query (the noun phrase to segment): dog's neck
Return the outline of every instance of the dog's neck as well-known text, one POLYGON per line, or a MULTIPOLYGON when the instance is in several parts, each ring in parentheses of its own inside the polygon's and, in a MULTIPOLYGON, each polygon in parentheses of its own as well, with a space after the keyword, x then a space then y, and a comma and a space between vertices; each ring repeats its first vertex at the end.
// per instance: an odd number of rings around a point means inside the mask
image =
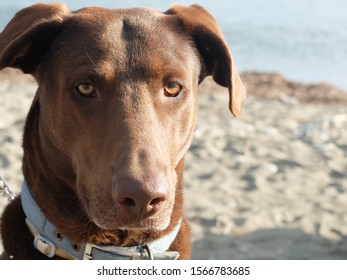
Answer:
POLYGON ((118 260, 123 259, 127 260, 152 259, 161 259, 165 260, 176 259, 180 256, 178 252, 167 252, 170 246, 177 235, 180 227, 181 220, 170 233, 150 243, 131 247, 105 246, 100 246, 90 243, 80 244, 72 242, 62 235, 57 229, 43 214, 33 198, 25 181, 23 182, 21 198, 23 209, 27 217, 26 222, 29 229, 34 237, 34 245, 37 250, 49 257, 58 256, 67 259, 75 259, 118 260))

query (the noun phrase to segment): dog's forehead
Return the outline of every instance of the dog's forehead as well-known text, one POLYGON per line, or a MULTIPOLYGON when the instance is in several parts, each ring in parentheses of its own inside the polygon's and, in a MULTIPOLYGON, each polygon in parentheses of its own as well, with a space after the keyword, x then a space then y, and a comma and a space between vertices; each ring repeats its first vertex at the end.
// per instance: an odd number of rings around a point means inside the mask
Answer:
POLYGON ((167 21, 167 16, 153 9, 143 8, 119 9, 89 8, 84 8, 74 13, 69 21, 67 27, 73 28, 76 33, 83 31, 81 34, 93 36, 98 35, 96 39, 104 38, 117 38, 117 35, 121 36, 121 40, 147 38, 154 40, 161 37, 158 35, 164 32, 171 32, 175 31, 169 21, 167 21), (85 33, 87 30, 88 34, 85 33))
POLYGON ((170 64, 176 66, 181 62, 184 62, 186 68, 189 69, 189 65, 193 65, 196 60, 195 54, 187 35, 177 27, 178 25, 172 22, 167 15, 150 9, 135 8, 133 9, 118 9, 112 10, 100 8, 86 8, 76 12, 67 22, 64 29, 59 36, 52 53, 60 53, 66 58, 63 63, 69 63, 75 65, 81 64, 82 68, 86 64, 98 64, 96 68, 103 69, 108 69, 117 68, 118 73, 123 70, 130 74, 129 69, 135 71, 139 68, 141 72, 145 67, 145 73, 149 69, 154 67, 160 71, 160 69, 170 64))

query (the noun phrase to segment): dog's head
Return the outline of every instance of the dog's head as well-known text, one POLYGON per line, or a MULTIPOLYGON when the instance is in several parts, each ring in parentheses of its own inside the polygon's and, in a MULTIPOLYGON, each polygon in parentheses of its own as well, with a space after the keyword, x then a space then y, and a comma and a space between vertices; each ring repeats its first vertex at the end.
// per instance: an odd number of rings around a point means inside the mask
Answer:
POLYGON ((0 68, 13 67, 34 75, 39 86, 35 100, 39 105, 38 130, 41 154, 51 173, 58 177, 76 194, 86 214, 93 223, 104 229, 121 229, 142 228, 164 230, 169 226, 176 204, 180 203, 181 191, 176 189, 181 176, 180 171, 183 156, 191 144, 196 121, 198 84, 207 76, 211 75, 217 83, 229 89, 231 111, 235 116, 239 115, 246 94, 230 53, 220 30, 212 16, 200 6, 181 7, 177 5, 163 14, 146 9, 110 10, 98 8, 86 8, 72 13, 65 5, 57 4, 50 5, 38 4, 20 11, 0 34, 0 68))

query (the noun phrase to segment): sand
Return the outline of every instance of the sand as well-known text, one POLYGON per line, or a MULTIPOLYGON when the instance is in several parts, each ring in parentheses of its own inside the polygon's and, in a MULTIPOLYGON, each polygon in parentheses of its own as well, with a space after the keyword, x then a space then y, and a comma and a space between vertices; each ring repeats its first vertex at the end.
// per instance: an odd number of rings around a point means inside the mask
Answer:
MULTIPOLYGON (((307 85, 288 81, 278 74, 248 72, 241 75, 249 92, 241 118, 233 118, 228 110, 227 90, 216 85, 208 78, 201 86, 199 119, 192 146, 186 156, 185 177, 185 210, 191 226, 193 246, 192 259, 347 259, 347 94, 327 84, 307 85)), ((7 181, 14 192, 19 193, 22 180, 21 165, 22 152, 21 143, 24 121, 37 86, 32 78, 7 69, 0 72, 0 173, 7 181)), ((0 213, 7 202, 6 198, 0 196, 0 213)))

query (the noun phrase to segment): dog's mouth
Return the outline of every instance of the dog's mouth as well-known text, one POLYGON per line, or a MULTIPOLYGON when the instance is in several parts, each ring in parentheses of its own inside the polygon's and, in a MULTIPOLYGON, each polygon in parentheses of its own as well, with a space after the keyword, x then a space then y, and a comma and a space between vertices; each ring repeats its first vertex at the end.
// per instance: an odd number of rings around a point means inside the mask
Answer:
POLYGON ((151 230, 160 231, 164 230, 169 226, 171 218, 172 207, 173 203, 167 202, 165 206, 160 211, 156 211, 145 213, 133 213, 130 211, 126 214, 120 211, 113 206, 115 205, 107 205, 107 203, 102 204, 98 204, 96 201, 90 202, 86 198, 83 203, 86 214, 91 222, 95 224, 98 227, 105 230, 151 230))
POLYGON ((107 216, 97 217, 91 218, 91 221, 97 226, 102 229, 107 230, 153 230, 160 231, 164 230, 169 226, 170 220, 169 218, 158 217, 142 218, 140 217, 116 218, 112 215, 107 216))
POLYGON ((161 221, 163 220, 155 218, 139 219, 134 219, 131 221, 122 221, 118 220, 116 223, 115 220, 99 219, 95 219, 95 218, 91 220, 100 228, 106 230, 145 230, 143 231, 152 230, 161 231, 166 229, 169 225, 170 219, 166 219, 166 221, 161 221))

